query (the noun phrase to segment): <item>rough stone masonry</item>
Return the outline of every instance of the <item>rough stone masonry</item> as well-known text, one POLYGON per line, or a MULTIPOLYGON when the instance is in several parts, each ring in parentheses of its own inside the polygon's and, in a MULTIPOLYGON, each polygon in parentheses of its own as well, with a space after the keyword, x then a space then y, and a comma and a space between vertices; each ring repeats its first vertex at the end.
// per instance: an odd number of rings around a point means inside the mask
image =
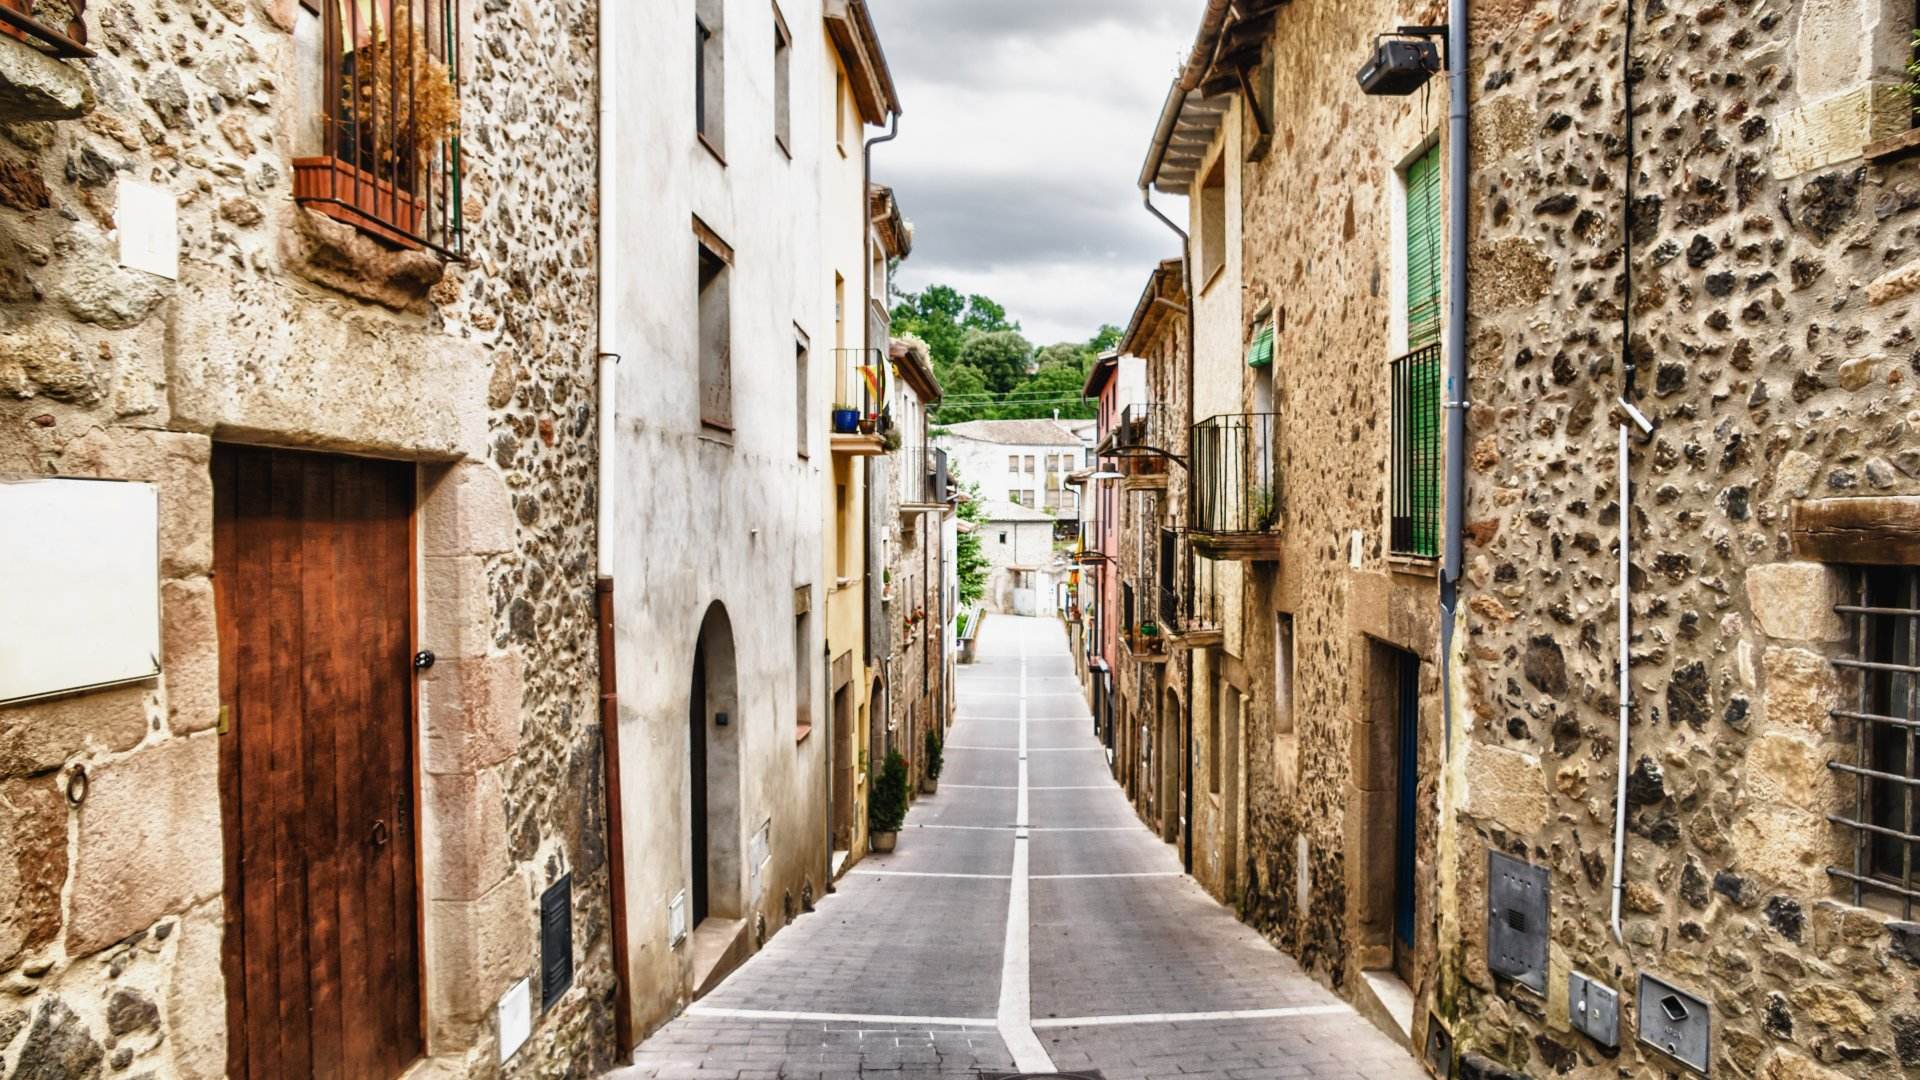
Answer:
MULTIPOLYGON (((593 622, 593 5, 580 1, 460 4, 464 262, 391 246, 294 204, 291 158, 315 151, 318 6, 294 0, 107 0, 86 9, 95 59, 62 65, 80 81, 79 100, 0 128, 0 476, 94 476, 155 482, 159 489, 165 668, 159 681, 0 709, 0 1075, 223 1077, 228 1044, 222 959, 222 847, 210 456, 220 440, 418 461, 420 633, 441 659, 420 687, 426 1045, 431 1067, 459 1074, 557 1075, 611 1059, 612 990, 593 622), (179 205, 179 280, 121 267, 116 242, 124 184, 159 185, 179 205), (534 912, 542 889, 573 874, 575 981, 563 1000, 540 1002, 534 912), (534 975, 534 1036, 503 1070, 496 1062, 494 1003, 510 983, 534 975), (68 802, 69 779, 83 767, 91 780, 84 802, 68 802)), ((24 45, 0 37, 0 52, 25 64, 24 45)), ((55 78, 44 98, 75 89, 55 78)))

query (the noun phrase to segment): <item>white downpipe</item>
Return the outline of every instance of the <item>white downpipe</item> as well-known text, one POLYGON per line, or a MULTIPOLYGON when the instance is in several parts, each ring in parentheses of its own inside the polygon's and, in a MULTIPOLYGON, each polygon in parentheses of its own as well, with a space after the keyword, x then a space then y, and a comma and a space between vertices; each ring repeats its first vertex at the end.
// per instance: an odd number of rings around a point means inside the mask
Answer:
POLYGON ((612 351, 608 326, 614 302, 608 244, 614 230, 609 226, 613 153, 610 121, 612 96, 605 91, 611 70, 606 10, 603 6, 596 34, 597 72, 598 233, 596 259, 596 349, 598 373, 597 509, 596 532, 597 573, 602 579, 614 576, 612 537, 614 526, 615 458, 618 353, 612 351))
MULTIPOLYGON (((1624 858, 1627 774, 1629 756, 1630 682, 1630 564, 1631 492, 1629 472, 1629 434, 1627 421, 1619 425, 1617 459, 1620 514, 1618 589, 1618 700, 1619 708, 1617 742, 1618 753, 1615 813, 1613 835, 1613 869, 1611 895, 1610 926, 1616 941, 1623 942, 1621 916, 1624 887, 1624 858)), ((1647 434, 1653 430, 1646 417, 1631 403, 1621 398, 1619 403, 1629 418, 1647 434)))

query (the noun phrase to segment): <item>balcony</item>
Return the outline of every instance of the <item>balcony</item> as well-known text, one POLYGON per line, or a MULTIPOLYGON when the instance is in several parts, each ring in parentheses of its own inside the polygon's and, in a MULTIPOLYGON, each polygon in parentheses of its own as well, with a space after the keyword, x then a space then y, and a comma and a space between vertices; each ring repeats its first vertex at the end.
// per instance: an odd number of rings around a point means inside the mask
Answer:
POLYGON ((1278 465, 1277 416, 1271 412, 1213 416, 1193 426, 1190 445, 1189 539, 1194 551, 1206 558, 1231 561, 1277 561, 1281 553, 1282 488, 1278 465))
POLYGON ((1162 529, 1157 565, 1159 628, 1175 648, 1197 649, 1222 644, 1224 640, 1217 589, 1215 585, 1215 563, 1192 557, 1190 541, 1183 545, 1176 530, 1162 529), (1188 549, 1182 559, 1182 546, 1188 549))
POLYGON ((1440 392, 1442 351, 1437 343, 1414 351, 1391 363, 1390 553, 1404 558, 1433 559, 1439 554, 1442 454, 1440 392))
POLYGON ((338 63, 325 63, 319 101, 323 103, 320 152, 293 158, 296 202, 401 250, 427 249, 456 262, 464 255, 460 129, 460 59, 457 30, 462 23, 459 0, 391 0, 390 5, 320 4, 321 57, 341 57, 338 63))
POLYGON ((932 510, 948 509, 951 489, 946 451, 938 448, 914 447, 903 449, 896 454, 899 472, 899 489, 900 511, 905 516, 932 510))
POLYGON ((63 61, 91 57, 84 18, 85 0, 66 0, 61 5, 35 0, 0 0, 0 122, 75 120, 93 110, 95 100, 91 84, 84 71, 63 61))
POLYGON ((892 420, 886 414, 887 357, 880 349, 843 348, 834 350, 836 378, 830 430, 830 446, 834 455, 851 457, 878 456, 889 452, 888 440, 892 420))

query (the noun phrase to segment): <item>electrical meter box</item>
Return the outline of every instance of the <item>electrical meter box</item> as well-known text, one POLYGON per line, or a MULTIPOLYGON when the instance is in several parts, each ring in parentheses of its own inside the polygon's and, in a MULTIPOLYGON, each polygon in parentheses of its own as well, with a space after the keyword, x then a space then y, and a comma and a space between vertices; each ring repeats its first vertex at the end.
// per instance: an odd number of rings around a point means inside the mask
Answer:
POLYGON ((1545 996, 1548 962, 1548 871, 1495 851, 1489 851, 1488 965, 1491 971, 1545 996))
POLYGON ((1710 1050, 1710 1009, 1703 999, 1651 975, 1642 974, 1639 978, 1637 1007, 1639 1040, 1702 1075, 1708 1074, 1710 1050))

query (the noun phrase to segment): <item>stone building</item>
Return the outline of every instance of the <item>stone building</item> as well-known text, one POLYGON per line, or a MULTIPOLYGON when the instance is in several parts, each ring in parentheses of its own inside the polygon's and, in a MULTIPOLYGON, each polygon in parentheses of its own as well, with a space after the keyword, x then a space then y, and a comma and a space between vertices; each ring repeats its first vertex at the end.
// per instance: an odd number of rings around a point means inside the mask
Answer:
POLYGON ((1195 325, 1184 542, 1214 564, 1221 643, 1195 652, 1187 709, 1195 790, 1222 783, 1219 819, 1195 796, 1194 872, 1265 933, 1427 1058, 1466 1076, 1671 1075, 1689 1068, 1688 1036, 1706 1033, 1700 1072, 1769 1078, 1890 1076, 1920 1069, 1904 797, 1916 767, 1902 740, 1914 721, 1912 645, 1920 459, 1913 451, 1913 245, 1920 179, 1900 77, 1913 24, 1911 4, 1839 0, 1794 5, 1474 8, 1468 56, 1470 147, 1450 143, 1444 78, 1405 98, 1362 96, 1352 77, 1383 32, 1444 20, 1439 6, 1211 4, 1155 134, 1142 185, 1187 198, 1195 325), (1463 546, 1453 655, 1441 653, 1444 419, 1450 399, 1467 404, 1463 546), (1464 301, 1467 385, 1445 394, 1447 311, 1464 301), (1450 206, 1444 181, 1456 153, 1470 157, 1469 206, 1450 206), (1463 257, 1469 292, 1450 296, 1445 268, 1463 257), (1466 213, 1466 251, 1444 239, 1454 210, 1466 213), (1580 1006, 1618 1000, 1617 1026, 1580 1006))
POLYGON ((945 452, 929 445, 928 411, 940 401, 941 391, 924 344, 896 339, 890 351, 895 380, 889 408, 903 444, 887 458, 890 479, 878 509, 884 525, 885 572, 882 585, 887 641, 884 669, 888 689, 887 744, 905 755, 916 783, 924 775, 926 733, 946 730, 954 711, 947 632, 956 613, 950 608, 956 572, 944 545, 947 523, 955 514, 945 452))
POLYGON ((1057 608, 1056 587, 1066 580, 1067 562, 1055 549, 1053 516, 1012 503, 985 501, 980 529, 982 551, 989 568, 982 602, 985 610, 1029 616, 1054 615, 1057 608))
POLYGON ((595 72, 592 6, 572 0, 521 7, 437 0, 393 5, 392 25, 359 34, 327 3, 135 1, 28 5, 45 20, 85 30, 91 58, 49 59, 44 38, 0 40, 0 478, 0 531, 31 566, 68 566, 80 553, 57 546, 78 521, 120 523, 82 538, 91 564, 62 579, 27 580, 15 561, 0 607, 14 643, 138 641, 154 631, 123 619, 159 596, 150 670, 60 674, 29 663, 7 668, 13 701, 0 706, 0 1054, 11 1076, 290 1076, 330 1070, 396 1075, 415 1061, 451 1074, 544 1075, 610 1063, 616 1040, 595 636, 595 474, 595 72), (395 43, 419 90, 405 137, 359 111, 377 96, 374 59, 395 43), (78 602, 108 565, 126 573, 118 596, 78 602), (125 504, 125 515, 86 517, 100 500, 125 504))

